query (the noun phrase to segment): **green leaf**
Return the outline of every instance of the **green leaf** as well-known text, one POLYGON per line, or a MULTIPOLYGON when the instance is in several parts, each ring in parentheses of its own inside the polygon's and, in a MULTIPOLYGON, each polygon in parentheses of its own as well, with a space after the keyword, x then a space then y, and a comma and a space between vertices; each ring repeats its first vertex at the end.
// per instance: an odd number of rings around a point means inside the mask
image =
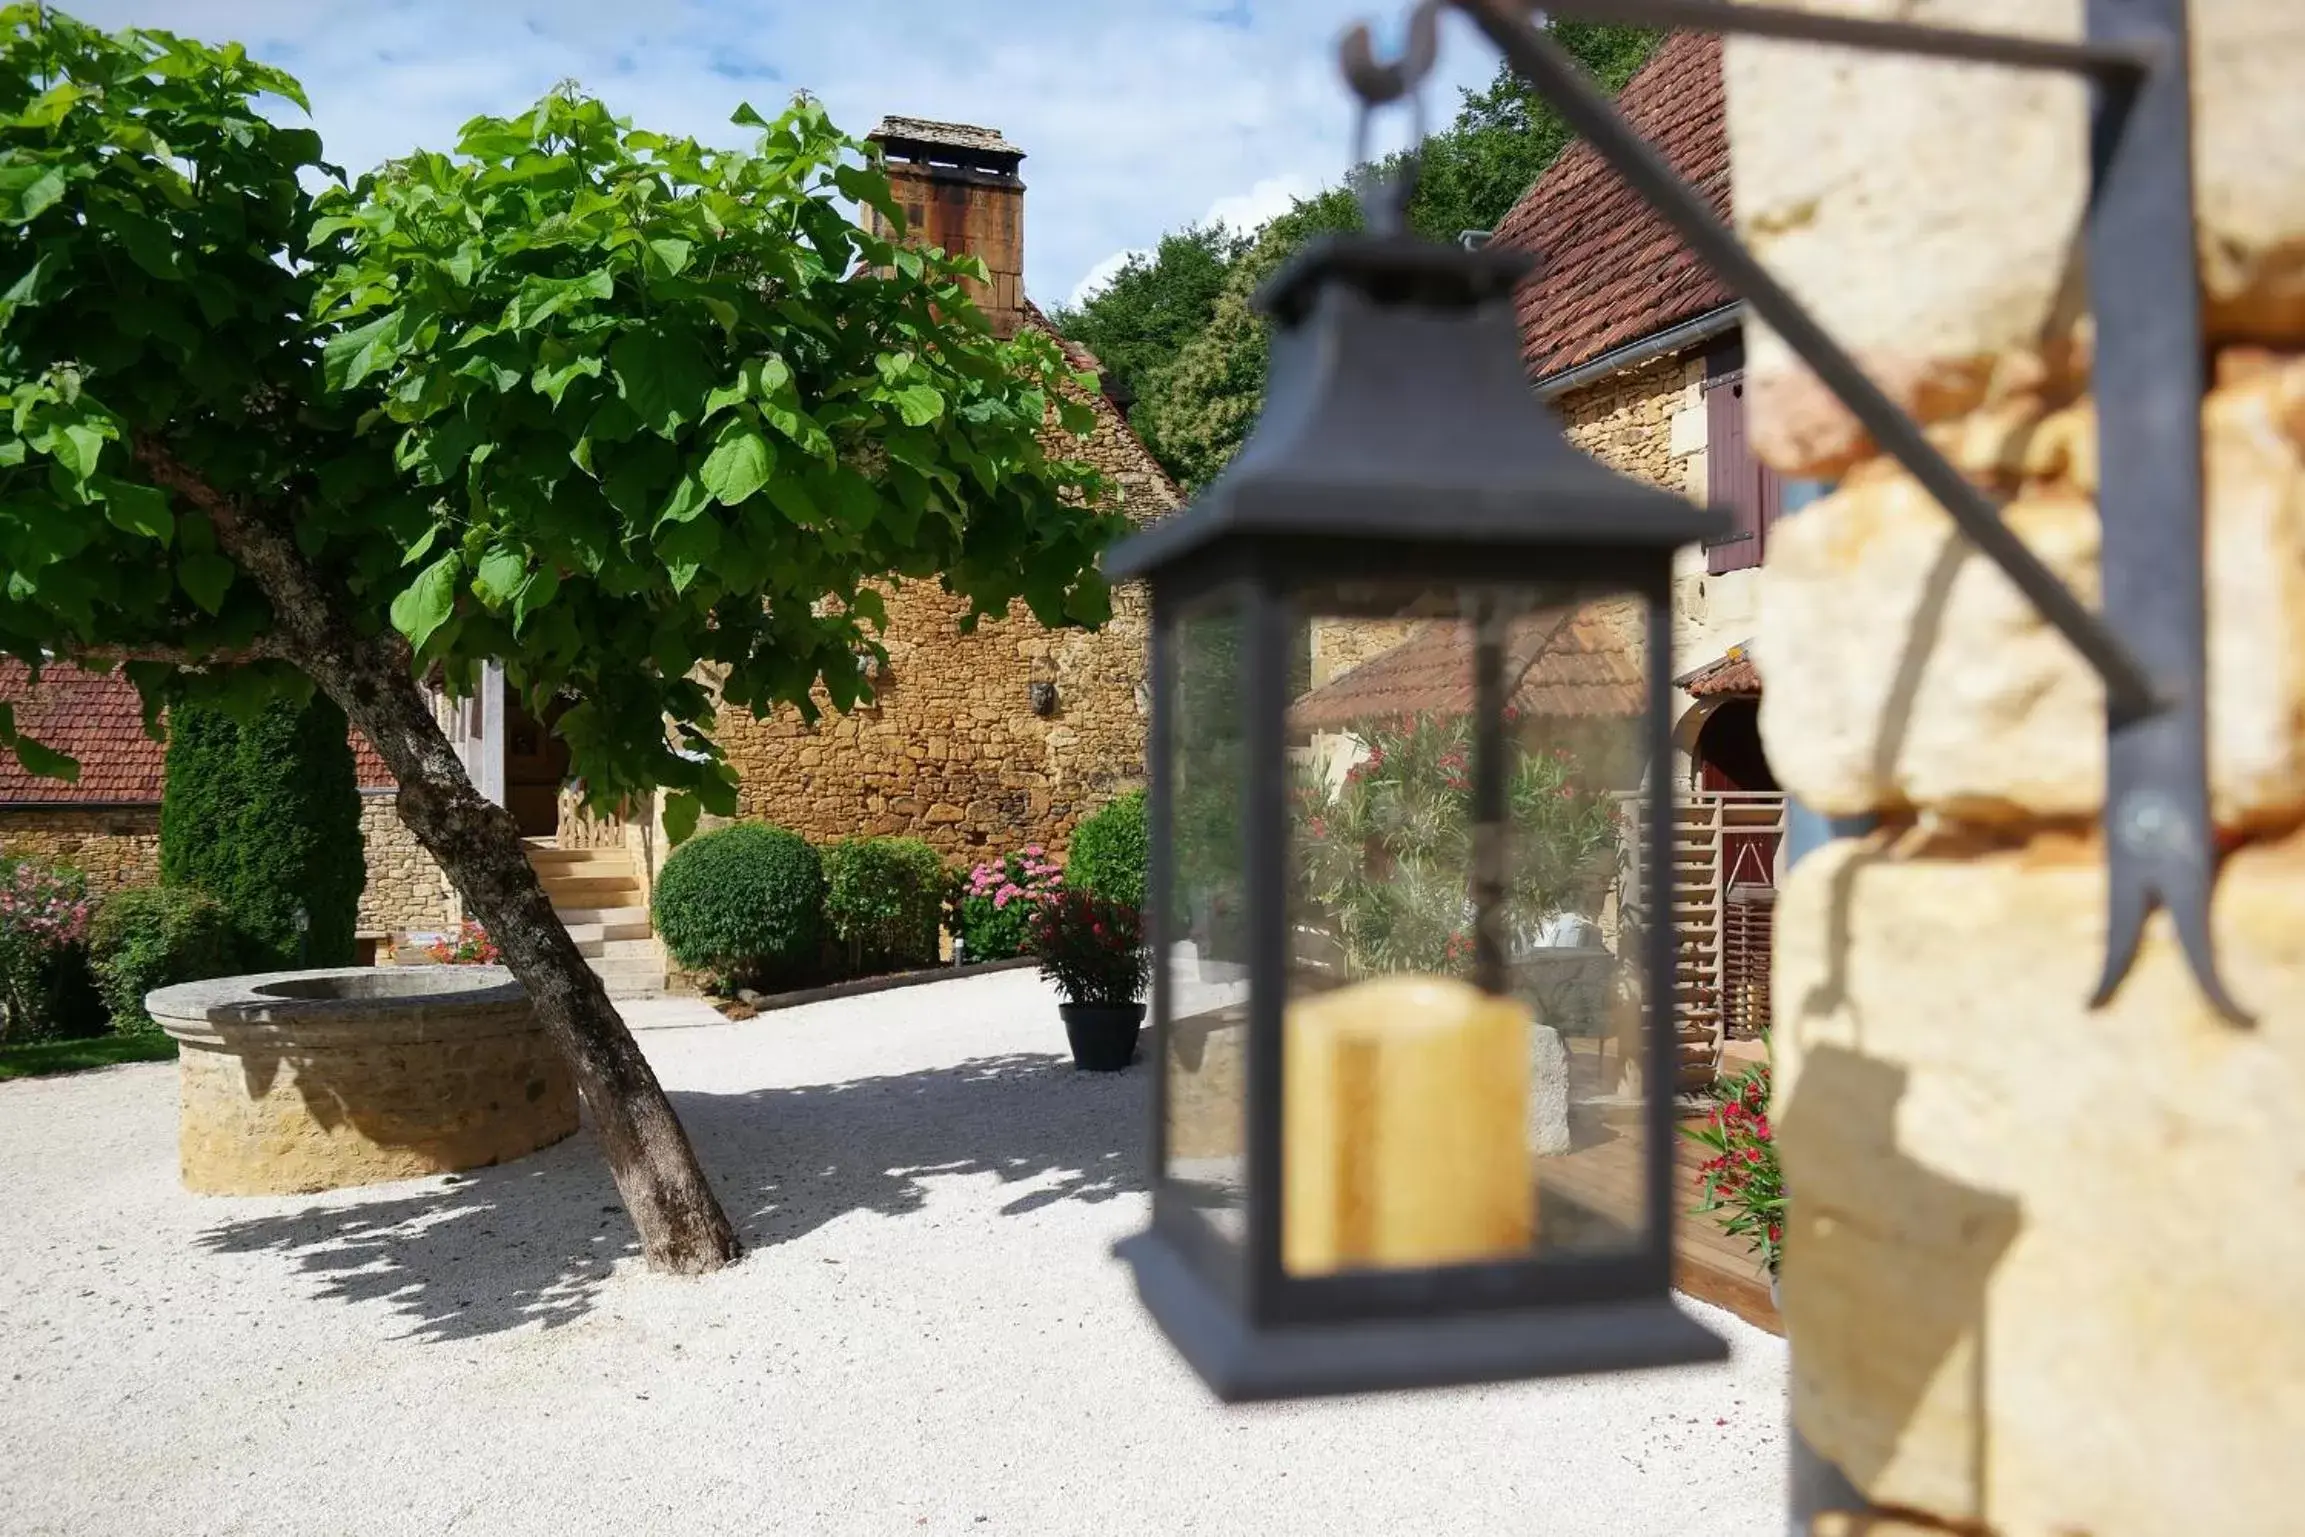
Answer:
POLYGON ((85 422, 72 422, 61 425, 54 433, 48 446, 51 457, 77 482, 85 483, 96 474, 106 439, 105 433, 85 422))
POLYGON ((59 201, 65 193, 67 182, 61 166, 35 164, 0 167, 0 223, 27 223, 59 201))
POLYGON ((175 521, 164 493, 154 487, 98 476, 93 487, 103 499, 107 519, 116 527, 126 532, 157 540, 165 546, 173 540, 175 521))
POLYGON ((944 396, 932 386, 924 383, 916 383, 891 391, 891 398, 906 425, 916 427, 930 425, 942 417, 945 406, 944 396))
POLYGON ((689 265, 693 248, 689 241, 675 238, 659 238, 646 241, 643 250, 643 269, 649 278, 659 280, 669 279, 678 275, 689 265))
MULTIPOLYGON (((37 777, 56 779, 75 784, 80 776, 80 764, 73 757, 49 748, 28 737, 17 735, 10 744, 18 760, 27 772, 37 777)), ((694 813, 689 818, 693 826, 694 813)))
POLYGON ((675 592, 684 593, 697 577, 719 554, 723 534, 717 520, 709 516, 701 516, 671 526, 656 537, 655 547, 659 557, 665 561, 675 592))
POLYGON ((749 103, 740 102, 729 120, 732 125, 756 127, 765 130, 771 126, 749 103))
POLYGON ((694 337, 686 332, 658 328, 626 331, 610 348, 609 365, 621 396, 645 427, 666 438, 672 438, 683 424, 701 419, 705 397, 713 385, 711 366, 694 337))
POLYGON ((1060 424, 1064 431, 1076 437, 1088 437, 1095 431, 1096 417, 1092 407, 1069 400, 1060 400, 1058 408, 1060 424))
POLYGON ((323 346, 323 378, 330 390, 349 390, 367 378, 390 368, 398 354, 403 315, 396 309, 364 325, 331 337, 323 346))
POLYGON ((652 528, 661 530, 666 524, 690 521, 711 507, 712 497, 699 476, 692 474, 683 474, 656 515, 652 528))
POLYGON ((187 551, 179 555, 177 562, 177 582, 202 610, 212 615, 221 613, 227 593, 237 570, 228 558, 210 551, 187 551))
POLYGON ((561 579, 556 569, 549 562, 532 573, 512 599, 515 635, 524 629, 530 616, 549 605, 560 591, 561 579))
POLYGON ((490 547, 480 560, 472 584, 473 593, 492 611, 499 609, 525 587, 529 573, 525 553, 500 545, 490 547))
POLYGON ((771 478, 765 489, 770 502, 791 521, 803 527, 816 528, 824 522, 821 511, 805 486, 796 475, 788 474, 771 478))
POLYGON ((772 447, 752 424, 740 417, 731 419, 723 427, 715 445, 698 472, 704 485, 722 505, 736 505, 758 492, 774 472, 776 459, 772 447))
POLYGON ((549 398, 555 406, 559 405, 568 386, 578 377, 599 378, 603 370, 603 363, 597 355, 578 355, 556 364, 541 363, 531 377, 531 386, 536 392, 549 398))
POLYGON ((669 843, 678 846, 694 834, 700 818, 701 805, 697 795, 687 792, 671 792, 663 798, 662 819, 669 843))
POLYGON ((419 652, 452 614, 462 565, 461 552, 452 550, 424 570, 412 584, 393 600, 390 616, 394 627, 404 635, 419 652))

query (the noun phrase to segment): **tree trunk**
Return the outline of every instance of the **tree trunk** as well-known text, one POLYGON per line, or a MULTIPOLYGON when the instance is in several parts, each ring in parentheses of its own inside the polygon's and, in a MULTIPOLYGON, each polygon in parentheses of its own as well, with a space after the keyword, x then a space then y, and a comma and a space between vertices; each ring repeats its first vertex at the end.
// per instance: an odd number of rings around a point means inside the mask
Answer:
POLYGON ((364 637, 350 621, 349 604, 311 569, 274 513, 247 508, 222 495, 157 444, 143 442, 137 453, 157 482, 209 515, 221 545, 267 596, 277 618, 269 649, 299 667, 338 703, 375 748, 398 781, 398 815, 445 872, 498 947, 572 1071, 651 1269, 688 1274, 708 1273, 733 1261, 742 1250, 684 1131, 650 1066, 552 908, 530 864, 511 814, 479 796, 412 675, 408 651, 396 636, 364 637))

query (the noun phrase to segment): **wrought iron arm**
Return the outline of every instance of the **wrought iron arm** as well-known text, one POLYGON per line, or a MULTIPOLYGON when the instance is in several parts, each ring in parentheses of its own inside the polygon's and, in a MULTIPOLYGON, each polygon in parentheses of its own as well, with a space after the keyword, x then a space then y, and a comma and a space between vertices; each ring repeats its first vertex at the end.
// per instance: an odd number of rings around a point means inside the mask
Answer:
POLYGON ((2088 0, 2088 40, 2079 43, 1942 29, 1709 0, 1566 0, 1546 7, 1557 16, 1673 26, 2080 73, 2097 85, 2090 226, 2091 288, 2098 322, 2095 379, 2100 422, 2104 589, 2107 611, 2122 616, 2126 638, 2088 608, 2007 528, 1994 501, 1959 473, 1802 305, 1753 258, 1702 197, 1626 122, 1603 92, 1529 18, 1530 0, 1419 0, 1401 60, 1377 62, 1365 28, 1355 28, 1341 49, 1345 74, 1368 105, 1409 94, 1435 60, 1437 13, 1446 4, 1465 12, 1566 121, 1809 366, 1880 446, 1905 468, 2104 680, 2109 722, 2107 807, 2110 902, 2107 964, 2095 1001, 2108 999, 2133 962, 2151 908, 2166 904, 2205 997, 2232 1021, 2246 1020, 2217 977, 2208 920, 2215 861, 2207 782, 2200 424, 2202 356, 2192 210, 2185 0, 2088 0))

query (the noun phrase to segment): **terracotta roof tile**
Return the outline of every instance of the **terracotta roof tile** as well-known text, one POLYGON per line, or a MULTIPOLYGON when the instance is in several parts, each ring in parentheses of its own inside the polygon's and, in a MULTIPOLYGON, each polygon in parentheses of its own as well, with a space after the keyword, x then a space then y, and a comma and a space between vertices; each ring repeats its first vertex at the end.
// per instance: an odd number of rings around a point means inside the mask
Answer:
POLYGON ((13 704, 16 730, 80 760, 80 775, 75 783, 30 775, 6 750, 0 750, 0 804, 157 804, 161 797, 165 747, 144 732, 140 698, 134 686, 120 673, 98 674, 62 665, 45 668, 35 687, 24 664, 12 658, 0 658, 0 699, 13 704))
POLYGON ((1703 698, 1761 694, 1763 690, 1762 679, 1745 645, 1732 646, 1721 658, 1676 679, 1676 683, 1693 697, 1703 698))
MULTIPOLYGON (((1698 262, 1671 231, 1582 140, 1566 150, 1503 220, 1492 244, 1527 251, 1539 259, 1539 271, 1517 296, 1525 359, 1531 377, 1539 380, 1736 301, 1733 293, 1698 262)), ((1719 39, 1705 34, 1673 33, 1625 88, 1618 101, 1626 117, 1726 218, 1730 212, 1730 183, 1719 39)))
MULTIPOLYGON (((122 673, 97 673, 62 664, 45 667, 36 686, 22 662, 0 657, 0 700, 13 704, 16 729, 80 762, 79 779, 71 783, 32 775, 20 767, 13 754, 0 749, 0 805, 156 805, 161 801, 166 745, 144 733, 140 697, 122 673)), ((351 734, 357 783, 364 788, 389 788, 396 782, 373 748, 357 731, 351 734)))
MULTIPOLYGON (((1523 674, 1511 703, 1525 716, 1592 718, 1636 715, 1646 706, 1642 649, 1645 637, 1639 604, 1628 599, 1590 603, 1568 614, 1539 615, 1517 626, 1506 659, 1507 676, 1523 674)), ((1454 619, 1424 624, 1404 642, 1299 699, 1291 711, 1291 724, 1305 731, 1342 729, 1364 720, 1429 713, 1462 714, 1472 707, 1472 627, 1454 619)))

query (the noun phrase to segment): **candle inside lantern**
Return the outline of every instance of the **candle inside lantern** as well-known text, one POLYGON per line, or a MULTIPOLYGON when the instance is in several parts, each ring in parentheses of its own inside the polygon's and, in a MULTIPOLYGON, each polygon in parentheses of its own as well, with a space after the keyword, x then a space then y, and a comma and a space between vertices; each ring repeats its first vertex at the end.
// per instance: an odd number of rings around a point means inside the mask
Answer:
POLYGON ((1444 976, 1400 975, 1374 979, 1291 1003, 1285 1011, 1282 1244, 1284 1265, 1300 1276, 1362 1268, 1417 1267, 1501 1258, 1529 1250, 1536 1211, 1527 1134, 1529 1009, 1444 976))

